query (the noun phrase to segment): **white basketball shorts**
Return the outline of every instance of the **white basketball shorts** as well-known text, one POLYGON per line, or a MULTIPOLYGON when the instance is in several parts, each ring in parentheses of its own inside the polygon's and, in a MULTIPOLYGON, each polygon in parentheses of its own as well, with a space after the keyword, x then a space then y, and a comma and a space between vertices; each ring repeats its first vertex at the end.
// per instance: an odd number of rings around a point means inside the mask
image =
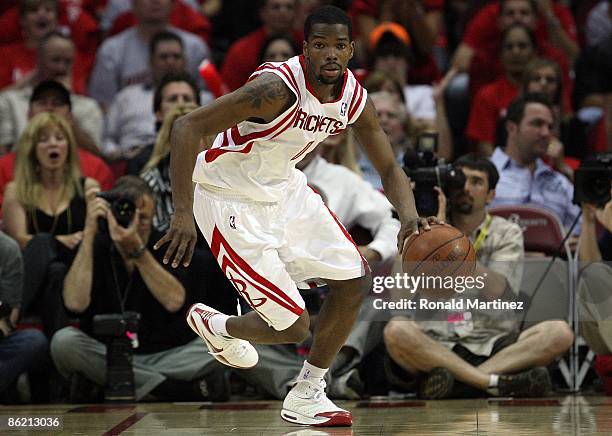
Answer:
POLYGON ((305 184, 295 184, 289 188, 284 201, 277 203, 254 202, 225 195, 221 192, 209 190, 197 183, 194 195, 194 214, 198 225, 223 271, 238 292, 248 303, 270 326, 279 331, 290 327, 303 312, 305 305, 296 284, 315 279, 347 280, 363 276, 369 268, 349 234, 323 202, 320 196, 305 184))

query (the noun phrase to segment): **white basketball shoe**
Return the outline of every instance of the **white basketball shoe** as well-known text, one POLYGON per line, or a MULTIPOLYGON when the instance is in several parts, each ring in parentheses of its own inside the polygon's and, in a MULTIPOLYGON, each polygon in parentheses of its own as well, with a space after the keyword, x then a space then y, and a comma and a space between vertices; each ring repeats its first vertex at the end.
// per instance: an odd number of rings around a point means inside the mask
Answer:
POLYGON ((258 361, 258 354, 256 350, 248 341, 240 339, 221 336, 214 333, 209 324, 211 318, 220 313, 220 312, 202 303, 198 303, 191 306, 186 317, 187 322, 193 331, 199 335, 207 345, 210 353, 215 359, 224 364, 236 368, 243 369, 247 369, 256 365, 258 361))
POLYGON ((287 395, 284 401, 281 416, 286 421, 298 424, 317 426, 352 426, 352 416, 351 412, 337 407, 332 401, 327 398, 325 391, 326 381, 322 380, 318 383, 306 379, 298 381, 287 395))

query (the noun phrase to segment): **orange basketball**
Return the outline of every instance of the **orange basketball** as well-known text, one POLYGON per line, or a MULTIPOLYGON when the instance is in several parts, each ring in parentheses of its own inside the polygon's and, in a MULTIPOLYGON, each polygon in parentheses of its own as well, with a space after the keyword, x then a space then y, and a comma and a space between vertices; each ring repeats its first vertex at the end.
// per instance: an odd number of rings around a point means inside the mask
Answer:
MULTIPOLYGON (((429 231, 422 231, 417 235, 411 235, 406 242, 402 260, 404 272, 413 276, 436 277, 441 277, 441 280, 448 280, 447 277, 468 277, 473 275, 476 265, 476 253, 468 237, 463 234, 459 229, 447 224, 432 224, 429 231)), ((453 295, 454 291, 449 292, 440 292, 438 296, 446 298, 453 295)))

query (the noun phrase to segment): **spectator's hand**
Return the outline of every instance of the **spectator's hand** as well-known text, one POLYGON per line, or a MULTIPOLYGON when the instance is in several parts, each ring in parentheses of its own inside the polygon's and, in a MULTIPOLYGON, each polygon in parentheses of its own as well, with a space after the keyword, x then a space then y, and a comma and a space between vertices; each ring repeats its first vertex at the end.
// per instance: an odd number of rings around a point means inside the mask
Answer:
POLYGON ((168 242, 170 243, 164 255, 163 263, 167 265, 173 255, 172 267, 177 268, 181 262, 185 267, 189 266, 194 250, 197 239, 197 233, 195 227, 193 216, 191 213, 180 212, 176 211, 172 217, 170 227, 166 234, 154 245, 155 251, 168 242))
POLYGON ((119 156, 125 159, 131 159, 135 157, 140 153, 142 149, 141 147, 135 147, 132 147, 124 152, 123 155, 124 156, 119 156))
POLYGON ((65 246, 71 250, 75 249, 78 244, 82 241, 83 237, 83 231, 79 231, 74 233, 65 235, 59 235, 55 236, 55 239, 62 243, 65 246))
POLYGON ((111 210, 109 209, 106 215, 109 231, 111 238, 119 250, 124 253, 131 253, 141 248, 143 241, 138 232, 138 228, 140 223, 140 209, 137 209, 131 222, 127 228, 124 227, 118 224, 111 210))
POLYGON ((447 199, 442 189, 437 186, 434 186, 434 190, 437 192, 438 196, 438 206, 437 219, 442 223, 446 222, 446 217, 447 199))
POLYGON ((3 333, 5 337, 9 335, 12 331, 13 330, 11 324, 10 326, 8 318, 4 318, 0 319, 0 329, 3 333))
POLYGON ((93 186, 86 191, 85 196, 87 204, 87 210, 84 231, 94 234, 98 231, 98 224, 99 218, 105 218, 106 220, 107 215, 111 214, 110 206, 107 201, 95 196, 100 190, 99 186, 93 186))
POLYGON ((371 263, 380 262, 382 259, 381 254, 376 251, 366 246, 359 246, 358 248, 361 255, 365 258, 367 262, 371 264, 371 263))
POLYGON ((440 81, 433 86, 433 98, 436 103, 444 102, 445 93, 449 85, 453 78, 457 75, 459 71, 455 68, 451 68, 440 81))

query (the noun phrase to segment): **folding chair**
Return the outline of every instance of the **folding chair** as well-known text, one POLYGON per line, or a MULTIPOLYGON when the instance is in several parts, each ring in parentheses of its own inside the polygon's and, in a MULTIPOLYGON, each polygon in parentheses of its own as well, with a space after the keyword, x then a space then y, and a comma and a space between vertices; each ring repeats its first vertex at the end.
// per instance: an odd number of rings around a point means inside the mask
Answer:
MULTIPOLYGON (((557 253, 565 236, 563 225, 554 213, 537 205, 527 204, 525 205, 505 205, 493 207, 488 210, 490 214, 503 217, 519 225, 523 231, 525 251, 544 253, 545 257, 529 257, 525 258, 521 291, 529 296, 529 307, 524 319, 532 321, 527 325, 550 319, 566 319, 578 337, 577 311, 575 294, 576 263, 567 240, 563 245, 561 254, 565 254, 567 261, 557 258, 548 272, 547 269, 552 256, 557 253), (546 274, 536 293, 536 288, 546 270, 546 274)), ((570 391, 576 389, 576 378, 578 370, 578 349, 574 346, 570 349, 568 361, 560 359, 559 368, 570 391)))

